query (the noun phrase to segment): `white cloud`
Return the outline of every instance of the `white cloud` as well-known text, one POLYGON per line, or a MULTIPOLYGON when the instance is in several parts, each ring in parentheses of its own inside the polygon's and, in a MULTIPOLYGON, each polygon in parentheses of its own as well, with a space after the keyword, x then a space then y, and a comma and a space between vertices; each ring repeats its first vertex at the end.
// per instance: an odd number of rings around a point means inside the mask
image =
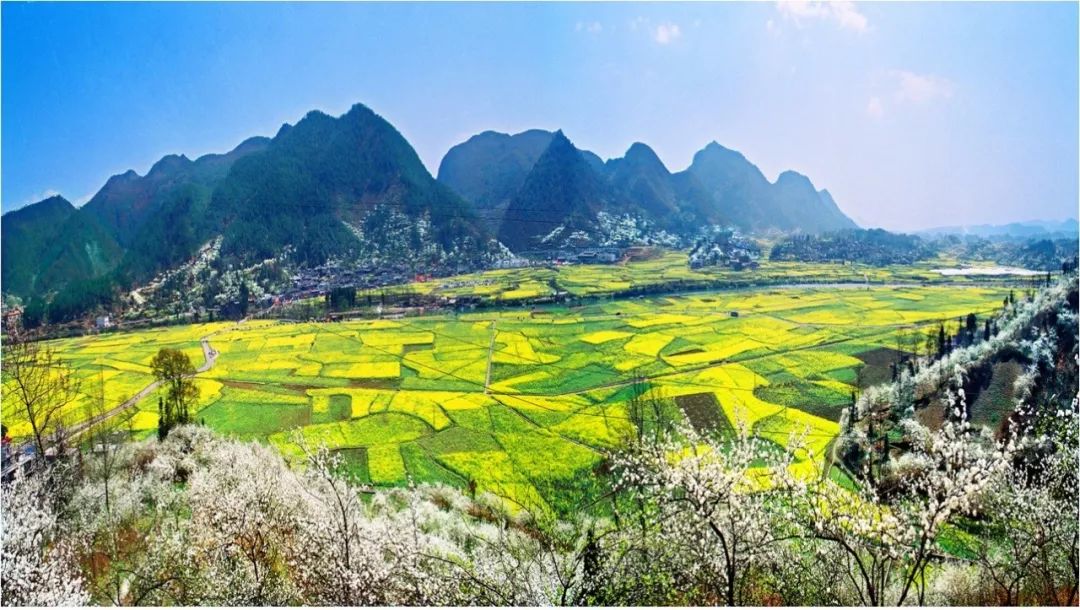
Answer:
POLYGON ((884 115, 884 110, 881 99, 877 96, 872 96, 869 100, 866 109, 866 113, 873 118, 880 118, 884 115))
POLYGON ((599 22, 595 21, 591 22, 586 22, 578 21, 575 26, 575 31, 579 32, 583 31, 592 34, 600 33, 603 29, 603 25, 599 22))
POLYGON ((956 87, 949 79, 930 74, 920 74, 905 70, 891 70, 884 73, 884 78, 879 74, 875 91, 869 99, 866 108, 867 115, 876 119, 881 118, 887 110, 907 106, 924 106, 951 98, 956 87))
POLYGON ((808 0, 778 0, 777 9, 785 19, 793 21, 796 26, 801 28, 810 21, 821 20, 831 21, 841 28, 848 29, 861 33, 867 31, 869 27, 868 19, 858 11, 853 2, 845 0, 826 1, 808 0))
POLYGON ((897 82, 896 99, 900 102, 910 102, 918 104, 927 103, 939 98, 947 99, 952 97, 954 88, 952 82, 947 79, 932 75, 922 75, 904 70, 895 70, 891 73, 897 82))
POLYGON ((682 34, 680 28, 677 24, 669 23, 665 23, 660 25, 655 29, 653 37, 655 41, 662 45, 666 45, 680 38, 682 34))

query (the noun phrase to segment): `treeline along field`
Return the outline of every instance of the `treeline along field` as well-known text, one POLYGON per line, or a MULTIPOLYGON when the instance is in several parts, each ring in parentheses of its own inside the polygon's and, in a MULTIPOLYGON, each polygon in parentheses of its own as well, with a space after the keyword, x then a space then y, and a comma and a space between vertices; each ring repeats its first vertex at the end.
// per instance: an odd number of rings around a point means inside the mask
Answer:
MULTIPOLYGON (((86 412, 81 403, 102 399, 116 405, 153 381, 147 365, 160 347, 182 348, 196 365, 203 364, 202 337, 220 354, 212 367, 196 376, 201 395, 194 420, 241 439, 255 439, 276 446, 288 457, 299 457, 298 440, 339 450, 353 476, 376 487, 430 481, 498 494, 511 509, 563 513, 595 499, 605 453, 633 435, 643 416, 634 412, 644 400, 656 405, 649 418, 707 426, 726 434, 740 426, 784 448, 792 434, 805 435, 805 447, 791 468, 811 471, 822 464, 839 429, 840 412, 868 380, 888 374, 889 358, 926 349, 926 338, 937 333, 942 321, 952 334, 970 312, 980 317, 999 310, 1008 289, 954 287, 769 289, 613 301, 575 308, 562 307, 327 323, 248 322, 207 324, 54 341, 54 349, 79 372, 82 397, 64 409, 68 425, 75 425, 86 412)), ((121 416, 135 435, 148 435, 157 428, 157 396, 154 392, 121 416)), ((15 437, 27 435, 14 406, 5 400, 4 418, 15 437)))
POLYGON ((260 318, 305 320, 327 316, 338 318, 359 313, 370 315, 378 308, 435 307, 468 310, 555 304, 575 306, 606 300, 725 290, 752 290, 801 286, 867 286, 948 285, 972 287, 1018 286, 1028 288, 1046 283, 1043 275, 1022 278, 1012 275, 979 275, 979 271, 997 266, 991 261, 940 257, 912 264, 873 265, 855 262, 812 262, 760 260, 752 270, 720 265, 692 267, 686 251, 646 249, 617 264, 556 264, 492 270, 442 277, 427 277, 411 283, 359 289, 341 286, 322 296, 288 300, 250 315, 260 318), (962 273, 960 266, 973 272, 962 273))

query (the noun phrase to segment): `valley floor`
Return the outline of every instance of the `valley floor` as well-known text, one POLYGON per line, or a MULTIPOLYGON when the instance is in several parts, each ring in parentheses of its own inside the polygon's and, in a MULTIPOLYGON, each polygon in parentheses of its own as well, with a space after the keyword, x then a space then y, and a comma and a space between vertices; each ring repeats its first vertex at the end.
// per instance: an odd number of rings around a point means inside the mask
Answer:
MULTIPOLYGON (((432 315, 412 318, 318 323, 263 321, 206 324, 58 340, 52 345, 82 378, 82 397, 66 408, 67 426, 79 426, 90 400, 131 407, 115 409, 115 420, 141 437, 157 428, 157 392, 142 392, 154 381, 148 364, 162 346, 183 349, 198 367, 199 409, 195 419, 224 434, 271 443, 289 459, 302 456, 299 444, 324 444, 340 453, 358 480, 371 486, 400 486, 412 482, 441 482, 498 494, 511 510, 563 514, 594 501, 602 488, 597 476, 606 453, 634 433, 635 404, 655 403, 664 419, 724 435, 743 425, 760 437, 786 448, 792 435, 802 435, 804 448, 793 468, 816 472, 838 432, 840 414, 860 388, 888 380, 898 351, 925 350, 927 336, 943 321, 950 329, 971 312, 980 318, 999 309, 1008 289, 951 286, 776 288, 609 301, 593 305, 432 315)), ((16 438, 30 433, 12 405, 4 404, 4 420, 16 438)))

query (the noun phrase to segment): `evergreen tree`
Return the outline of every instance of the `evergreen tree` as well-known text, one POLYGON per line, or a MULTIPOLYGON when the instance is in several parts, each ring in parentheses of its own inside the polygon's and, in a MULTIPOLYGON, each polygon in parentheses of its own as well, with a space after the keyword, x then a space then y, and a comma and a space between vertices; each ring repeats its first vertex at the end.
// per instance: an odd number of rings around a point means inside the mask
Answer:
POLYGON ((239 288, 238 305, 241 317, 246 317, 248 310, 248 303, 250 296, 249 289, 246 281, 242 281, 239 288))
POLYGON ((163 440, 167 437, 171 424, 171 418, 166 413, 166 408, 164 405, 163 397, 158 396, 158 437, 159 441, 163 440))

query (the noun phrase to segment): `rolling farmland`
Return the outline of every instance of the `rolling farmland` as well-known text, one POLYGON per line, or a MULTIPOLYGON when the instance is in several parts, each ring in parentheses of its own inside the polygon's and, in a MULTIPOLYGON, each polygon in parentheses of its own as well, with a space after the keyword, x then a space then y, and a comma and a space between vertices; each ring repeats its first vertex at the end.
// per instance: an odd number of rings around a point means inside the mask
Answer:
MULTIPOLYGON (((292 458, 302 454, 298 442, 338 449, 352 475, 373 486, 393 486, 416 482, 443 482, 497 494, 509 507, 560 513, 591 500, 600 486, 595 475, 606 451, 619 445, 634 432, 627 404, 638 394, 660 401, 670 419, 722 434, 744 425, 760 437, 786 447, 792 435, 804 436, 797 466, 824 459, 839 429, 838 420, 873 356, 895 348, 898 334, 950 323, 972 311, 980 315, 998 308, 1007 290, 940 286, 911 288, 769 289, 609 301, 580 307, 552 307, 329 323, 246 322, 209 324, 58 340, 53 345, 82 375, 81 398, 65 410, 68 426, 77 423, 95 400, 114 407, 153 381, 147 364, 160 347, 182 348, 197 366, 204 362, 200 339, 206 338, 219 355, 211 368, 197 375, 200 397, 196 419, 224 434, 271 444, 292 458)), ((137 435, 150 434, 157 426, 156 392, 133 408, 125 424, 137 435)), ((7 404, 3 413, 16 437, 29 433, 7 404)))
MULTIPOLYGON (((825 283, 923 283, 944 284, 969 282, 976 279, 985 284, 1003 279, 1005 283, 1016 280, 1008 276, 983 276, 978 274, 995 266, 991 261, 960 261, 949 258, 939 258, 908 265, 877 266, 857 263, 843 264, 761 260, 759 266, 749 273, 722 266, 691 268, 685 251, 655 250, 622 265, 582 264, 490 270, 395 287, 401 291, 447 298, 474 298, 493 303, 507 303, 562 294, 575 298, 624 294, 628 292, 658 290, 665 292, 687 286, 711 288, 715 285, 749 288, 780 284, 825 283), (956 269, 961 266, 968 267, 969 273, 941 274, 940 269, 956 269)), ((376 289, 369 292, 376 296, 383 289, 376 289)))

